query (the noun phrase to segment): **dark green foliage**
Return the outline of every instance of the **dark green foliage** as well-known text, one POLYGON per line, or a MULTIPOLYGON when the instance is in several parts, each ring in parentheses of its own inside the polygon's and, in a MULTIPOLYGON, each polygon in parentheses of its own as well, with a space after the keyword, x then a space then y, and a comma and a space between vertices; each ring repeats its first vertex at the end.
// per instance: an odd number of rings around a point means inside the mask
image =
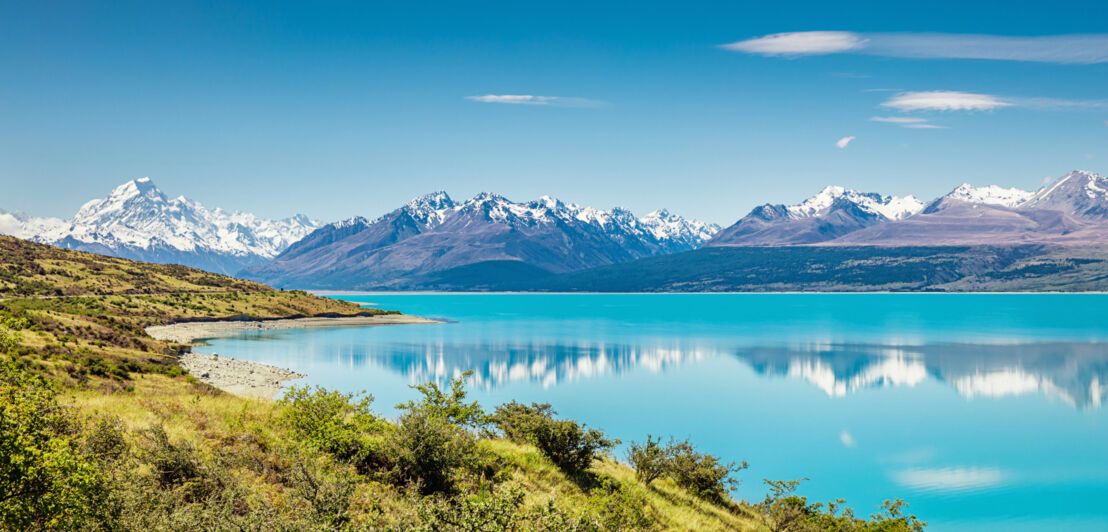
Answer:
POLYGON ((465 430, 434 414, 428 408, 415 408, 401 416, 396 427, 386 439, 385 448, 389 460, 395 465, 391 475, 397 483, 415 485, 421 493, 427 494, 453 491, 456 476, 465 471, 479 469, 480 461, 475 438, 465 430))
POLYGON ((458 426, 476 429, 488 425, 488 417, 476 401, 465 402, 467 394, 464 388, 465 379, 472 375, 472 371, 468 371, 463 374, 451 380, 449 395, 434 382, 410 386, 415 390, 419 391, 423 396, 420 402, 412 401, 396 405, 398 409, 410 411, 421 409, 431 416, 441 418, 458 426))
POLYGON ((757 506, 767 527, 774 532, 816 532, 825 531, 848 532, 922 532, 926 526, 926 522, 921 521, 914 515, 903 513, 908 504, 899 499, 884 502, 879 513, 872 514, 868 520, 856 517, 852 509, 845 507, 842 499, 827 503, 808 503, 806 497, 796 495, 795 491, 803 480, 774 480, 764 479, 769 491, 764 501, 757 506))
POLYGON ((654 480, 665 474, 668 470, 669 455, 666 448, 662 446, 660 438, 654 439, 649 434, 645 443, 631 442, 628 453, 628 459, 635 471, 637 480, 648 485, 654 480))
MULTIPOLYGON (((9 361, 0 361, 0 528, 9 530, 84 529, 95 523, 110 523, 113 518, 107 505, 109 490, 108 480, 81 448, 81 420, 65 405, 57 404, 54 389, 44 381, 21 370, 9 361)), ((13 346, 15 334, 6 327, 0 327, 0 350, 7 351, 13 346)), ((9 321, 6 325, 20 325, 9 321)))
POLYGON ((393 478, 401 483, 415 485, 424 494, 454 491, 456 477, 465 471, 475 471, 481 468, 481 456, 478 451, 475 438, 466 428, 484 425, 487 416, 476 401, 467 403, 464 382, 469 373, 458 377, 451 382, 449 396, 433 382, 413 387, 424 396, 418 401, 412 401, 398 405, 399 409, 405 410, 386 442, 388 455, 394 465, 393 478))
POLYGON ((499 406, 491 420, 510 440, 534 445, 558 467, 571 474, 580 474, 589 468, 594 460, 604 451, 618 445, 618 440, 607 439, 600 430, 588 429, 574 421, 553 419, 554 412, 549 404, 532 403, 530 407, 514 401, 507 404, 499 406))
POLYGON ((522 509, 525 495, 520 486, 510 483, 475 491, 467 490, 452 498, 433 497, 423 500, 419 506, 420 524, 414 530, 444 532, 482 531, 486 532, 531 531, 559 532, 566 531, 585 532, 646 531, 655 529, 654 521, 646 514, 646 500, 635 488, 609 483, 589 493, 585 506, 572 508, 560 507, 553 501, 544 506, 529 510, 522 509))
POLYGON ((738 481, 731 475, 749 467, 745 461, 740 464, 734 462, 724 463, 714 456, 706 453, 699 453, 689 440, 678 442, 670 442, 668 451, 669 457, 668 472, 677 484, 684 487, 696 496, 716 502, 724 501, 727 493, 737 487, 738 481))
POLYGON ((663 446, 660 439, 653 439, 649 434, 644 444, 632 443, 628 455, 629 460, 634 468, 638 479, 647 484, 662 476, 666 476, 698 497, 715 502, 724 502, 727 498, 727 493, 737 487, 738 482, 732 475, 749 467, 745 461, 740 464, 735 462, 725 463, 713 455, 698 452, 693 444, 687 440, 677 441, 671 438, 667 444, 663 446))
POLYGON ((370 407, 374 397, 364 394, 348 394, 319 387, 314 388, 294 386, 289 389, 281 401, 286 407, 280 418, 299 439, 342 460, 353 464, 363 472, 379 467, 385 463, 380 450, 381 435, 388 425, 372 413, 370 407))
POLYGON ((633 261, 522 281, 507 281, 491 288, 495 290, 526 290, 588 292, 802 291, 806 290, 835 291, 891 290, 898 291, 959 290, 1052 289, 1101 290, 1108 288, 1102 250, 1074 252, 1080 254, 1095 254, 1095 258, 1057 257, 1057 249, 1040 245, 1016 245, 1012 246, 794 246, 764 247, 720 246, 633 261), (1037 284, 1003 284, 1022 279, 1038 279, 1037 284), (948 283, 970 283, 948 287, 948 283), (976 283, 978 279, 991 282, 987 284, 976 283))

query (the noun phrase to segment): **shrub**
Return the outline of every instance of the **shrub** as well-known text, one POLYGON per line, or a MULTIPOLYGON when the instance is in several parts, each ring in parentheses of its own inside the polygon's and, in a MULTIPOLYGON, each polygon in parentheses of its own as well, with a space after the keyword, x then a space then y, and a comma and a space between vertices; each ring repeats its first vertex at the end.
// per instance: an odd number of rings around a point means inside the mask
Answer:
POLYGON ((464 388, 464 380, 471 375, 473 371, 468 371, 451 380, 449 396, 434 382, 410 386, 422 394, 420 402, 411 401, 397 405, 398 409, 410 411, 418 407, 426 411, 429 415, 442 418, 456 425, 475 429, 483 427, 488 424, 488 417, 476 401, 465 403, 467 394, 464 388))
POLYGON ((298 439, 339 459, 354 464, 362 472, 381 466, 385 461, 380 450, 380 434, 387 428, 387 424, 372 413, 370 409, 373 397, 365 394, 347 394, 318 387, 313 388, 295 386, 290 388, 281 401, 286 406, 280 417, 282 421, 298 439))
POLYGON ((525 497, 523 490, 514 484, 507 484, 476 492, 466 491, 453 498, 444 498, 438 497, 425 499, 418 507, 421 522, 420 530, 440 532, 464 532, 475 531, 492 532, 526 530, 536 530, 536 527, 525 526, 533 515, 520 511, 525 497))
MULTIPOLYGON (((44 380, 24 372, 9 362, 3 360, 0 364, 0 529, 15 530, 56 529, 83 529, 98 523, 111 523, 113 518, 108 509, 109 485, 99 469, 81 452, 80 421, 66 406, 57 404, 54 390, 44 380)), ((8 348, 13 341, 9 333, 0 339, 8 348)))
POLYGON ((769 490, 765 499, 755 507, 762 513, 762 519, 768 529, 774 532, 817 532, 827 530, 850 532, 923 532, 927 523, 919 520, 915 515, 905 515, 903 511, 908 505, 902 500, 886 500, 880 508, 882 512, 871 515, 869 521, 854 516, 853 510, 845 506, 842 499, 827 503, 808 503, 807 498, 797 495, 795 491, 803 480, 776 480, 763 479, 769 490))
POLYGON ((556 465, 564 471, 571 474, 580 474, 589 468, 592 462, 604 451, 618 445, 618 440, 607 439, 600 430, 588 429, 571 420, 553 420, 554 412, 549 404, 532 403, 530 407, 514 401, 507 404, 499 406, 492 418, 492 422, 511 440, 534 445, 556 465))
POLYGON ((635 470, 638 479, 646 484, 662 476, 669 476, 676 483, 698 497, 715 502, 724 502, 727 492, 736 488, 739 482, 731 476, 749 466, 745 461, 740 464, 734 462, 724 463, 714 456, 706 453, 700 453, 688 440, 678 441, 671 439, 664 447, 659 439, 655 440, 649 434, 644 444, 632 443, 628 453, 628 458, 635 470))
POLYGON ((481 458, 474 436, 464 428, 484 423, 485 415, 476 402, 465 404, 464 375, 452 381, 450 396, 446 396, 438 386, 432 383, 413 387, 423 394, 422 399, 397 405, 407 412, 401 416, 386 442, 387 454, 394 464, 393 475, 396 482, 416 485, 421 493, 453 492, 456 477, 460 472, 479 469, 481 458))
POLYGON ((628 454, 628 459, 635 471, 637 479, 644 484, 649 485, 654 480, 665 474, 668 470, 668 450, 661 445, 661 438, 653 439, 649 434, 645 443, 631 442, 628 454))
POLYGON ((426 494, 453 491, 454 477, 461 470, 476 468, 479 462, 476 442, 472 435, 458 427, 421 409, 416 409, 405 414, 401 417, 395 430, 390 433, 385 443, 386 452, 394 465, 393 476, 396 482, 402 484, 414 484, 420 492, 426 494))
POLYGON ((734 462, 724 463, 713 455, 698 452, 692 444, 686 441, 669 443, 669 471, 675 482, 697 496, 715 502, 721 502, 725 500, 727 492, 736 488, 739 482, 731 475, 749 467, 745 461, 740 464, 734 462))

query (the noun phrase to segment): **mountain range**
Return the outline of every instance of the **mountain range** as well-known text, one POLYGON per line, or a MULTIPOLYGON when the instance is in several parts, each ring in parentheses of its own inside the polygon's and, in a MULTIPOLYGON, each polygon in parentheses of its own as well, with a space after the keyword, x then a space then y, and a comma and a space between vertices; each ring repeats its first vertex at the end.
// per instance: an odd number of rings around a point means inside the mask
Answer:
POLYGON ((911 196, 903 198, 858 192, 840 187, 828 187, 812 198, 798 205, 763 205, 716 235, 706 246, 848 245, 853 246, 963 245, 1026 244, 1108 244, 1108 178, 1086 171, 1074 171, 1035 192, 996 186, 975 187, 967 183, 926 204, 911 196))
MULTIPOLYGON (((249 214, 207 208, 183 197, 169 199, 146 177, 123 184, 105 198, 88 202, 69 221, 0 211, 0 232, 58 246, 154 262, 173 262, 237 275, 282 287, 325 289, 518 289, 735 290, 882 286, 889 289, 959 286, 990 287, 998 274, 1008 282, 1034 270, 1052 275, 1098 268, 1102 248, 1108 249, 1108 178, 1078 169, 1035 191, 965 184, 930 202, 832 186, 796 205, 764 204, 725 229, 661 210, 640 217, 627 210, 583 207, 546 196, 520 204, 489 192, 458 202, 442 191, 421 196, 376 219, 357 217, 325 225, 300 215, 282 220, 264 220, 249 214)), ((1059 278, 1050 283, 1077 282, 1087 290, 1101 286, 1086 279, 1059 278)))
POLYGON ((278 286, 308 286, 313 288, 356 289, 377 289, 418 287, 471 288, 492 281, 517 281, 699 248, 719 230, 718 226, 695 221, 661 210, 639 217, 624 209, 601 210, 563 202, 546 196, 526 203, 516 203, 498 195, 485 192, 463 202, 455 202, 444 192, 435 192, 414 199, 409 203, 373 221, 358 217, 324 226, 291 247, 266 264, 246 269, 243 276, 278 286))
POLYGON ((266 220, 247 213, 210 209, 185 197, 169 198, 147 177, 120 184, 105 198, 88 201, 71 219, 37 218, 21 213, 0 213, 0 233, 66 248, 156 263, 178 263, 219 273, 234 274, 248 266, 267 261, 320 226, 318 222, 301 215, 279 220, 266 220))

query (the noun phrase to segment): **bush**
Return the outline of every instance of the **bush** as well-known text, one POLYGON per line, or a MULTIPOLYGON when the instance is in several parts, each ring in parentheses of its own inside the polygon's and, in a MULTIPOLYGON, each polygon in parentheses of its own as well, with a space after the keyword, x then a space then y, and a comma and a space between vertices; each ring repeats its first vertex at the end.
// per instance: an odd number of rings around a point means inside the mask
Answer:
POLYGON ((514 401, 497 408, 491 420, 512 441, 533 444, 556 465, 569 474, 580 474, 589 468, 594 460, 604 451, 618 445, 619 441, 606 438, 603 433, 595 429, 588 429, 571 420, 553 420, 554 412, 549 404, 532 403, 530 407, 514 401))
POLYGON ((476 469, 480 462, 476 442, 473 436, 464 430, 440 417, 435 416, 427 410, 417 408, 405 414, 399 419, 397 427, 389 435, 385 443, 386 453, 394 465, 393 480, 400 484, 414 484, 421 493, 427 494, 453 491, 455 477, 460 471, 476 469))
MULTIPOLYGON (((56 402, 55 391, 42 379, 26 373, 4 360, 0 365, 0 529, 14 530, 63 529, 84 529, 99 523, 111 523, 114 518, 108 507, 109 487, 107 480, 96 465, 81 451, 80 421, 67 407, 56 402)), ((0 343, 7 343, 10 349, 11 335, 0 331, 0 343)))
POLYGON ((418 407, 424 410, 431 416, 442 418, 457 426, 477 429, 488 425, 488 417, 476 401, 465 403, 467 394, 464 388, 464 380, 471 375, 473 371, 468 371, 450 381, 450 392, 448 396, 434 381, 410 387, 418 391, 424 396, 420 402, 411 401, 397 405, 398 409, 410 411, 418 407))
POLYGON ((666 448, 661 445, 661 438, 653 439, 649 434, 644 445, 632 441, 628 453, 628 459, 635 471, 637 480, 647 485, 667 472, 669 455, 666 448))
POLYGON ((762 520, 772 532, 816 532, 828 530, 847 532, 923 532, 927 523, 919 520, 915 515, 905 515, 903 511, 908 505, 900 499, 888 500, 879 508, 883 511, 871 515, 868 521, 855 516, 852 509, 845 507, 842 499, 827 503, 808 503, 807 498, 794 494, 803 479, 795 480, 776 480, 763 479, 769 491, 765 499, 755 507, 762 513, 762 520))
POLYGON ((281 420, 299 440, 354 465, 363 473, 386 464, 380 449, 380 434, 387 429, 387 424, 372 413, 370 409, 373 397, 365 394, 347 394, 318 387, 313 388, 292 386, 281 400, 286 407, 281 415, 281 420))
POLYGON ((401 404, 397 407, 407 412, 398 420, 397 428, 389 434, 386 444, 387 453, 394 465, 394 481, 405 484, 415 484, 423 494, 449 492, 454 490, 456 476, 461 472, 478 469, 482 462, 475 438, 465 427, 474 427, 484 424, 486 416, 476 402, 465 403, 464 378, 467 374, 452 381, 449 397, 434 382, 412 387, 423 393, 422 399, 401 404))
POLYGON ((662 445, 660 439, 656 440, 649 436, 644 444, 632 443, 628 454, 628 458, 635 470, 639 480, 647 484, 662 476, 668 476, 677 484, 696 496, 715 502, 722 502, 726 500, 726 494, 737 487, 739 482, 731 476, 749 466, 745 461, 740 464, 734 462, 724 463, 714 456, 706 453, 701 453, 687 440, 679 442, 671 438, 668 444, 662 445))

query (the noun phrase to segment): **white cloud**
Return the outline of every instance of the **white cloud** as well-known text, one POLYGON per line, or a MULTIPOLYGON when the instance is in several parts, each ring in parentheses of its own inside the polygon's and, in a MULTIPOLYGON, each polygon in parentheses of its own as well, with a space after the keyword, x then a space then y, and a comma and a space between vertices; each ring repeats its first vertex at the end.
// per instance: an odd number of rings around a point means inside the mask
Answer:
POLYGON ((992 95, 952 91, 922 91, 920 92, 902 92, 879 105, 903 111, 955 111, 962 110, 966 111, 989 110, 1012 106, 1012 103, 992 95))
POLYGON ((923 491, 930 491, 952 493, 975 491, 999 486, 1009 479, 1009 475, 1000 469, 988 467, 948 467, 944 468, 912 468, 893 473, 893 480, 902 486, 923 491))
POLYGON ((484 103, 491 103, 525 105, 563 106, 580 107, 587 107, 600 105, 604 102, 582 98, 550 96, 507 94, 484 94, 486 95, 465 96, 467 100, 484 103))
POLYGON ((892 57, 946 59, 977 59, 1080 64, 1108 63, 1108 34, 1081 34, 1023 37, 971 34, 915 33, 860 33, 841 31, 814 31, 771 34, 724 45, 724 49, 770 56, 823 55, 837 53, 854 53, 892 57))
POLYGON ((922 123, 927 122, 928 119, 916 117, 879 117, 875 116, 870 118, 871 121, 898 124, 905 124, 922 123))
POLYGON ((847 136, 841 138, 835 143, 838 148, 842 149, 847 147, 856 137, 854 136, 847 136))
POLYGON ((839 435, 840 441, 845 447, 850 448, 854 448, 857 444, 851 434, 844 429, 839 435))
POLYGON ((929 123, 928 119, 920 117, 886 117, 876 116, 870 118, 870 121, 894 124, 903 128, 918 129, 946 129, 946 126, 929 123))
POLYGON ((805 32, 779 33, 723 45, 725 49, 763 55, 780 55, 789 56, 812 55, 820 55, 845 52, 858 49, 864 46, 866 40, 853 32, 833 31, 811 31, 805 32))

